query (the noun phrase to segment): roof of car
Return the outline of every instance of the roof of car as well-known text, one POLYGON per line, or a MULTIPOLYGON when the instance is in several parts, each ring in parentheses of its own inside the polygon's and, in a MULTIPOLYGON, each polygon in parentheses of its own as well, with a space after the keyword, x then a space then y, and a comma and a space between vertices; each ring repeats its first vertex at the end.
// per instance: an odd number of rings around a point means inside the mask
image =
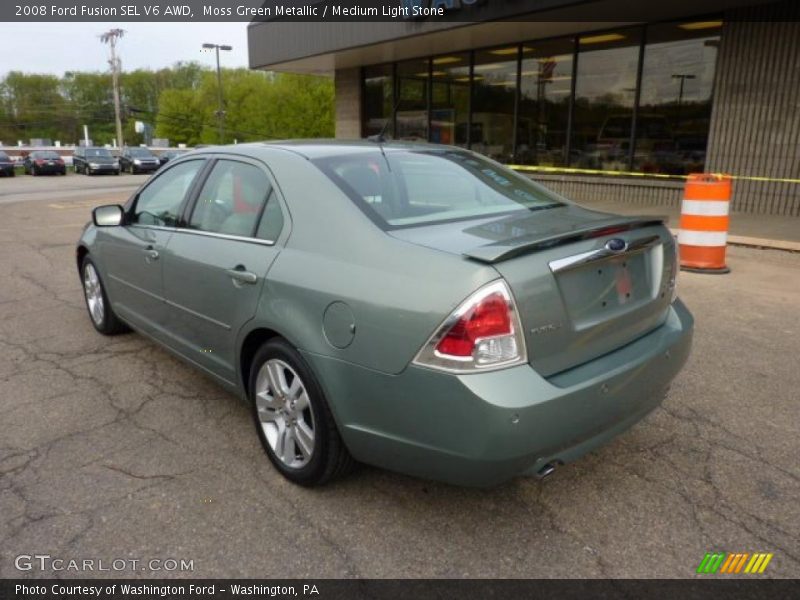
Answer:
POLYGON ((410 150, 453 149, 451 147, 421 142, 409 142, 387 141, 381 143, 370 140, 301 139, 281 140, 238 144, 234 146, 215 146, 202 148, 206 151, 226 151, 237 150, 243 153, 254 152, 264 148, 276 148, 290 151, 310 159, 321 158, 346 154, 351 154, 373 150, 379 150, 382 146, 384 151, 403 150, 410 150))

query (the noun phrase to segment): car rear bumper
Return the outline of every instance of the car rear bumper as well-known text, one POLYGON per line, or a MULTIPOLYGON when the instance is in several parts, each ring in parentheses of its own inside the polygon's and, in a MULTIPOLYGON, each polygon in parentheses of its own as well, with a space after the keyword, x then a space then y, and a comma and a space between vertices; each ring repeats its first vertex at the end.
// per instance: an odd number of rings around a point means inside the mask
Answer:
POLYGON ((463 485, 486 486, 499 483, 517 475, 537 473, 548 463, 567 463, 607 442, 640 420, 660 404, 670 383, 688 359, 694 320, 680 300, 670 308, 665 324, 635 342, 578 367, 545 380, 528 364, 493 372, 457 376, 413 366, 396 376, 388 375, 317 355, 305 355, 323 382, 346 445, 357 460, 409 474, 463 485))

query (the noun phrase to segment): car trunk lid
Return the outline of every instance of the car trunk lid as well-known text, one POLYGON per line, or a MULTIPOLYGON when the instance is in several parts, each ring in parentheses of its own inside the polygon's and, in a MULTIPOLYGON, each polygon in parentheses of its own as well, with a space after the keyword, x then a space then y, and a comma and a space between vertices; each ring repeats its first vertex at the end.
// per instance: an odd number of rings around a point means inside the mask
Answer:
POLYGON ((674 241, 660 219, 615 216, 570 205, 498 218, 391 231, 395 237, 444 251, 461 254, 469 259, 491 264, 509 284, 515 299, 524 330, 529 362, 542 376, 550 376, 599 357, 631 342, 659 326, 667 316, 677 266, 674 255, 674 241))

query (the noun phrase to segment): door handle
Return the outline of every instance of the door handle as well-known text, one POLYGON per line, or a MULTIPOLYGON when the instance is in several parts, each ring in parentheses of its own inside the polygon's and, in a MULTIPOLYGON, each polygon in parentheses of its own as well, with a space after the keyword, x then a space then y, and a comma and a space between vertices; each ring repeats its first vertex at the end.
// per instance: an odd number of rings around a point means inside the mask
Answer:
POLYGON ((226 272, 235 282, 250 284, 254 284, 257 282, 258 278, 256 274, 245 270, 244 265, 238 265, 235 268, 226 270, 226 272))
POLYGON ((152 247, 153 246, 148 246, 145 250, 145 262, 149 263, 155 260, 158 260, 159 256, 159 252, 152 247))

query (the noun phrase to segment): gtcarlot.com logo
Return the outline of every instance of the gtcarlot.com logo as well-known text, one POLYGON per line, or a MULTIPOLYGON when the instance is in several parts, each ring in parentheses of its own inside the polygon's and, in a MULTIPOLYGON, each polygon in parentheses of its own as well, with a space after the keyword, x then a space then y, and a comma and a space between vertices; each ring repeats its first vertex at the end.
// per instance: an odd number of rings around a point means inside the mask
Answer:
POLYGON ((772 553, 735 553, 715 552, 706 554, 697 569, 697 574, 763 574, 774 555, 772 553))
POLYGON ((81 572, 104 571, 157 571, 194 571, 194 565, 193 560, 170 558, 152 558, 148 559, 128 558, 115 558, 111 559, 93 558, 74 558, 56 557, 46 554, 23 554, 15 557, 14 564, 16 569, 20 571, 62 571, 81 572))

